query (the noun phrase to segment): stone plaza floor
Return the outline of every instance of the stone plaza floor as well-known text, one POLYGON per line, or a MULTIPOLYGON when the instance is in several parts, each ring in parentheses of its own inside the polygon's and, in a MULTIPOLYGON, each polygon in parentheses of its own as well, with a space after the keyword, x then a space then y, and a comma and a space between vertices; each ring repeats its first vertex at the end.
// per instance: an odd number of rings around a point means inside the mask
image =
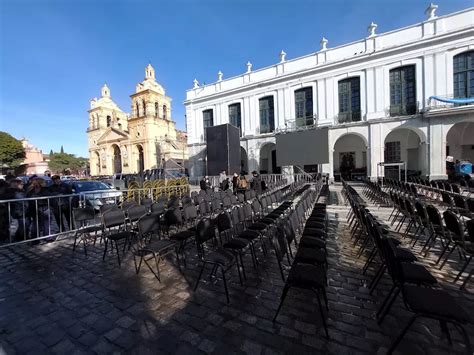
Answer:
MULTIPOLYGON (((374 267, 364 276, 361 271, 366 257, 357 258, 358 247, 353 247, 346 221, 349 206, 344 205, 340 186, 331 185, 328 212, 331 220, 328 242, 329 281, 328 292, 329 303, 328 322, 330 340, 325 339, 316 299, 308 292, 291 290, 276 323, 272 321, 283 287, 275 256, 270 253, 255 271, 248 256, 246 260, 247 282, 241 287, 235 271, 229 281, 231 302, 227 305, 221 280, 210 280, 206 273, 197 291, 192 292, 199 270, 195 247, 189 247, 187 256, 188 264, 183 274, 179 272, 172 258, 161 265, 162 279, 161 284, 145 266, 137 276, 134 269, 132 257, 129 253, 119 269, 115 255, 110 255, 102 262, 103 245, 90 246, 87 258, 80 248, 73 254, 71 238, 42 245, 0 249, 0 354, 87 353, 122 353, 145 354, 169 353, 184 354, 210 353, 215 354, 309 354, 313 353, 336 354, 384 354, 395 336, 399 334, 410 316, 399 296, 382 325, 377 324, 375 313, 391 286, 391 282, 386 275, 372 296, 367 287, 374 272, 374 267)), ((450 329, 454 344, 450 346, 442 334, 438 321, 418 320, 406 335, 396 352, 402 354, 441 354, 466 352, 461 337, 454 328, 450 329)), ((470 314, 474 314, 474 301, 472 281, 463 292, 452 282, 458 266, 449 262, 441 272, 433 265, 439 252, 434 250, 424 259, 420 253, 421 245, 413 248, 419 259, 470 314)), ((368 206, 382 220, 387 220, 391 208, 368 206)), ((467 330, 474 345, 474 326, 469 326, 467 330)))

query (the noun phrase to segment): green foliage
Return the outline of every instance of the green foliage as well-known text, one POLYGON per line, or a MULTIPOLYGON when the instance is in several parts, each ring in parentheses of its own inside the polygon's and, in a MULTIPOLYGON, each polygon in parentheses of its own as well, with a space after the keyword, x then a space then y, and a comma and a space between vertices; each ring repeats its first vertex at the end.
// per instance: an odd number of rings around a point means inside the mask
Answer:
POLYGON ((60 153, 63 154, 64 152, 64 150, 62 145, 61 144, 60 153))
POLYGON ((9 134, 5 132, 0 131, 0 167, 16 168, 22 164, 26 156, 25 151, 23 147, 21 142, 13 137, 9 134))
POLYGON ((86 158, 78 157, 72 154, 62 153, 52 153, 50 157, 49 167, 51 171, 58 174, 63 173, 67 173, 76 174, 87 169, 88 164, 88 160, 86 158))

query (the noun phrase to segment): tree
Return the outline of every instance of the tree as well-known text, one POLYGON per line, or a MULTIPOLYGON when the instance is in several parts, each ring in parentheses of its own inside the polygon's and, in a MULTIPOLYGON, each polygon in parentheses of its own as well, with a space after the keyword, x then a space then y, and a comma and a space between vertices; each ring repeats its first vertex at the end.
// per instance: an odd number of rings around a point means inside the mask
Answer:
POLYGON ((64 150, 62 144, 61 146, 60 153, 63 154, 64 154, 64 150))
POLYGON ((49 154, 50 156, 53 155, 53 150, 51 149, 49 154))
POLYGON ((6 167, 11 168, 16 168, 22 164, 26 156, 25 151, 21 142, 13 137, 9 134, 5 132, 0 131, 0 168, 6 167))
POLYGON ((73 154, 61 153, 53 153, 50 157, 49 167, 53 172, 58 174, 68 172, 68 173, 77 174, 87 169, 88 161, 86 158, 77 157, 73 154))

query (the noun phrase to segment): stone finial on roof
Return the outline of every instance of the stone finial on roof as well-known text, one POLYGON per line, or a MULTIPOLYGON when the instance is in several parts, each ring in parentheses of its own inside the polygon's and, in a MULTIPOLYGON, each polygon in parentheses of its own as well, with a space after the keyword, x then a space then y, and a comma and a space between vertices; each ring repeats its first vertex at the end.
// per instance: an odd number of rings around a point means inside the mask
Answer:
POLYGON ((246 65, 247 67, 247 73, 250 73, 252 70, 252 64, 249 60, 246 65))
POLYGON ((320 50, 323 51, 327 50, 327 46, 328 40, 324 37, 323 37, 320 42, 321 48, 320 50))
POLYGON ((218 80, 219 82, 222 81, 223 77, 223 75, 222 71, 219 70, 218 75, 218 80))
POLYGON ((376 23, 372 22, 371 23, 368 27, 367 29, 369 33, 369 37, 372 37, 376 35, 375 31, 378 26, 376 23))
POLYGON ((430 4, 425 11, 425 13, 428 17, 428 20, 431 20, 437 17, 435 13, 438 8, 438 5, 431 3, 430 4))
POLYGON ((286 58, 285 60, 286 56, 286 52, 283 51, 283 49, 280 53, 280 63, 281 63, 285 62, 286 58))
POLYGON ((199 88, 199 83, 197 79, 194 79, 193 82, 193 89, 199 88))

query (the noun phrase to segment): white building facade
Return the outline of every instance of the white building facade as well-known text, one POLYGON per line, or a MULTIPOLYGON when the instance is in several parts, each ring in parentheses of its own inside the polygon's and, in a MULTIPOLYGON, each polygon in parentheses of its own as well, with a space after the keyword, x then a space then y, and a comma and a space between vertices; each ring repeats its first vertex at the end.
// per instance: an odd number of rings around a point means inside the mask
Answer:
POLYGON ((263 173, 274 173, 282 171, 276 166, 275 135, 286 130, 328 128, 329 157, 328 162, 317 167, 334 179, 346 174, 366 175, 372 178, 386 174, 380 163, 405 162, 408 172, 435 179, 446 178, 446 156, 474 161, 474 105, 445 103, 429 98, 435 96, 442 98, 474 98, 474 8, 442 16, 436 16, 437 6, 432 4, 426 10, 426 20, 415 25, 380 34, 376 32, 377 24, 371 23, 368 28, 368 36, 362 40, 330 49, 325 38, 321 40, 321 49, 315 53, 289 60, 283 50, 276 65, 253 71, 251 63, 247 63, 247 71, 241 75, 227 79, 219 72, 217 82, 202 86, 195 79, 193 88, 188 90, 185 103, 188 138, 188 150, 192 177, 205 175, 205 127, 227 123, 241 127, 241 152, 242 168, 247 171, 257 170, 263 173))

